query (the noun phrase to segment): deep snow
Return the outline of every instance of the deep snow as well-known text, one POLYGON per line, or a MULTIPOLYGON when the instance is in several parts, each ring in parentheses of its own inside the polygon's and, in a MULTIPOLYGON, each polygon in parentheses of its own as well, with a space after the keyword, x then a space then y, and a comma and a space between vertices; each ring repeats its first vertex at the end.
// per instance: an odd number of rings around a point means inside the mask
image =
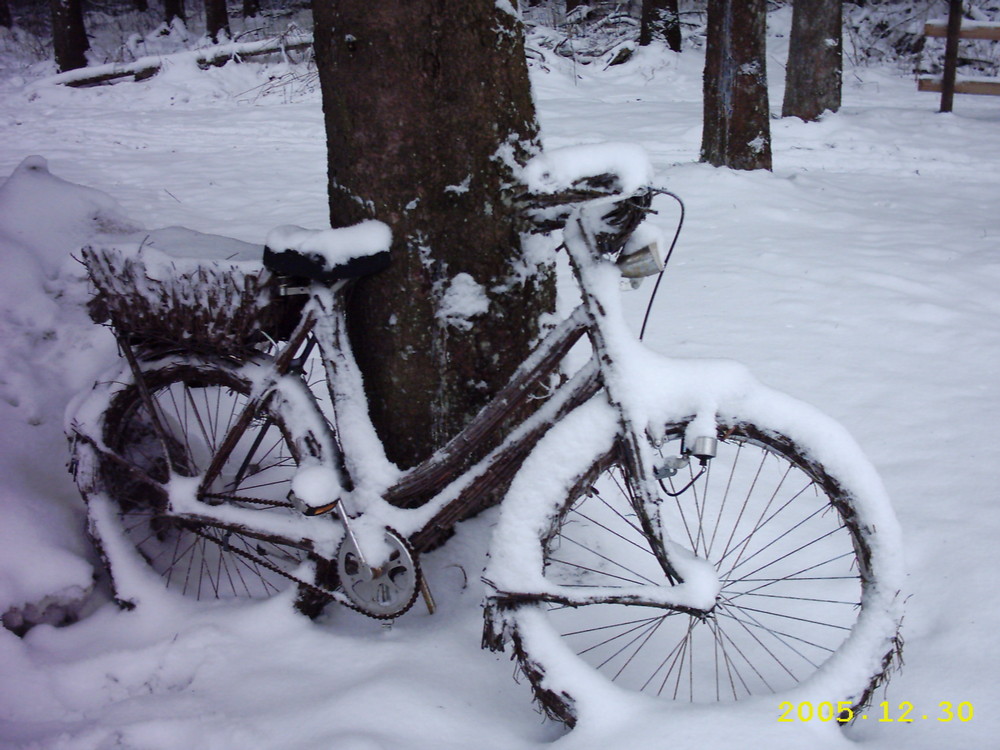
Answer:
MULTIPOLYGON (((818 722, 783 724, 759 703, 719 710, 620 704, 569 735, 534 713, 526 684, 514 682, 510 662, 479 649, 481 572, 494 514, 467 522, 453 541, 423 561, 441 608, 432 618, 416 608, 388 631, 345 610, 330 611, 318 624, 295 617, 284 599, 242 606, 191 604, 166 597, 134 612, 118 612, 97 590, 78 625, 34 628, 23 640, 0 628, 0 746, 12 748, 455 748, 610 747, 789 748, 996 748, 1000 661, 994 643, 1000 608, 992 602, 1000 521, 996 463, 1000 330, 999 99, 958 96, 954 114, 938 115, 936 98, 893 69, 851 69, 845 76, 844 108, 817 123, 772 119, 775 172, 738 173, 699 165, 701 56, 697 49, 674 55, 657 48, 620 67, 599 70, 556 59, 533 75, 546 145, 634 140, 651 152, 659 181, 687 201, 687 225, 654 308, 647 344, 674 357, 734 357, 769 384, 819 406, 849 427, 879 469, 903 527, 910 573, 904 669, 876 699, 914 704, 914 723, 859 721, 846 732, 818 722), (940 701, 973 703, 973 721, 937 722, 940 701)), ((115 355, 113 339, 87 319, 73 253, 91 231, 181 226, 257 244, 278 224, 326 227, 324 144, 318 91, 268 79, 305 68, 232 64, 209 72, 176 67, 145 83, 73 91, 35 81, 37 70, 0 81, 0 175, 11 175, 30 154, 46 157, 51 176, 34 159, 0 189, 0 248, 4 272, 0 292, 0 504, 0 610, 51 594, 73 598, 89 586, 94 558, 82 534, 83 508, 65 469, 62 410, 115 355)), ((771 106, 781 102, 782 38, 771 36, 771 106)), ((624 301, 638 328, 645 300, 639 292, 624 301)), ((664 199, 660 221, 669 231, 677 213, 664 199)))

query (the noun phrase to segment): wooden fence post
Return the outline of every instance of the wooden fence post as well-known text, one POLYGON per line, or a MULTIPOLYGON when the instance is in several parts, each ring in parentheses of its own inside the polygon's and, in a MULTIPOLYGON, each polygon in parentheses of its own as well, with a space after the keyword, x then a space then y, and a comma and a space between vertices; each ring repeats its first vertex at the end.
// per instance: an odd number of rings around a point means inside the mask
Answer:
POLYGON ((942 81, 942 92, 940 109, 941 113, 952 112, 956 75, 959 37, 960 33, 963 8, 963 0, 950 0, 944 67, 942 81))

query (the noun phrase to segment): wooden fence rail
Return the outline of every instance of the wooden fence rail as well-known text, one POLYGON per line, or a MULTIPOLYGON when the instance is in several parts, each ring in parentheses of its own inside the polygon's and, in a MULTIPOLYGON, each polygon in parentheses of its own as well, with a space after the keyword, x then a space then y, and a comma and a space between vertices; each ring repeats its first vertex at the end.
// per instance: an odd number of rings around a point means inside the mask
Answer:
POLYGON ((1000 41, 1000 23, 969 21, 963 23, 963 13, 962 0, 951 0, 947 22, 930 21, 925 24, 924 35, 930 37, 946 38, 945 63, 942 77, 922 77, 918 79, 918 91, 941 92, 941 112, 951 112, 953 104, 953 95, 957 93, 987 95, 1000 95, 1000 79, 992 78, 956 78, 959 39, 1000 41))

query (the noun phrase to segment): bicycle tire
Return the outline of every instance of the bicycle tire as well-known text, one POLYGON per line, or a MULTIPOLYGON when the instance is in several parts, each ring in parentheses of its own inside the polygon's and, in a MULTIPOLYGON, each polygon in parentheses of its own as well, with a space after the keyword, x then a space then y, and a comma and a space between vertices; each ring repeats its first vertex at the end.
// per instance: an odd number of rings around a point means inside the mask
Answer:
POLYGON ((262 531, 300 522, 303 516, 286 499, 292 477, 302 460, 318 462, 329 448, 328 436, 316 434, 323 422, 318 412, 312 414, 307 394, 295 399, 295 408, 276 396, 267 400, 239 441, 212 487, 197 490, 204 500, 235 508, 250 509, 267 516, 265 523, 252 526, 216 523, 188 514, 171 515, 164 508, 166 482, 180 478, 198 478, 211 461, 223 436, 247 403, 254 384, 269 373, 269 361, 237 364, 223 359, 172 357, 144 365, 143 382, 157 410, 171 447, 165 449, 154 428, 140 387, 129 379, 116 385, 104 396, 106 407, 92 431, 109 451, 96 453, 95 481, 86 489, 90 533, 108 568, 116 601, 131 608, 150 581, 142 569, 156 573, 166 588, 195 599, 265 599, 297 585, 297 607, 312 616, 327 602, 303 579, 302 563, 311 562, 327 577, 334 566, 314 553, 304 538, 285 538, 280 531, 262 531))
MULTIPOLYGON (((901 574, 896 524, 877 480, 872 484, 868 465, 846 478, 822 465, 809 450, 786 434, 734 414, 718 420, 719 454, 697 480, 697 462, 663 484, 666 491, 677 492, 694 479, 694 484, 675 498, 665 494, 659 507, 663 527, 676 541, 714 564, 723 586, 714 611, 703 619, 673 610, 628 604, 569 606, 539 602, 533 592, 562 586, 669 586, 630 505, 614 411, 605 405, 605 437, 569 463, 570 489, 530 519, 524 518, 525 502, 503 509, 487 575, 500 590, 488 603, 485 642, 495 648, 508 641, 544 712, 572 727, 585 702, 607 690, 624 690, 697 703, 718 703, 800 689, 817 701, 832 701, 839 710, 864 705, 898 656, 901 574), (524 556, 526 526, 535 529, 534 549, 524 556), (517 590, 517 578, 528 580, 541 573, 525 591, 517 590)), ((550 476, 560 461, 552 451, 571 457, 575 436, 594 433, 592 422, 560 425, 538 446, 538 461, 550 476)), ((657 448, 665 455, 677 455, 689 420, 677 420, 658 431, 657 448)), ((525 482, 512 484, 511 494, 522 491, 539 475, 528 461, 525 482)), ((864 462, 857 454, 848 463, 864 462)))

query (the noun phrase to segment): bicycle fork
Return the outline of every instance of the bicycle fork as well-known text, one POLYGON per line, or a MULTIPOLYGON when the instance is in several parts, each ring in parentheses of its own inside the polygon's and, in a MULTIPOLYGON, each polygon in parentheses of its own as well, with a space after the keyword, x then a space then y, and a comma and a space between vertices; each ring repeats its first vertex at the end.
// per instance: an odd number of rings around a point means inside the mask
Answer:
POLYGON ((565 245, 582 294, 582 304, 590 320, 588 332, 609 401, 618 413, 622 438, 621 454, 634 511, 656 559, 666 578, 672 585, 691 584, 690 588, 705 592, 714 591, 711 597, 699 596, 708 607, 694 609, 692 613, 706 615, 713 610, 721 584, 713 565, 670 541, 663 531, 659 512, 660 496, 655 483, 686 465, 693 457, 701 463, 702 469, 679 494, 690 488, 705 471, 708 463, 715 454, 717 441, 713 436, 698 437, 689 451, 656 468, 646 430, 638 425, 629 405, 633 396, 622 392, 621 380, 615 370, 615 361, 629 354, 613 344, 624 328, 618 300, 601 293, 606 285, 600 275, 603 263, 596 239, 579 212, 567 223, 564 235, 565 245))

